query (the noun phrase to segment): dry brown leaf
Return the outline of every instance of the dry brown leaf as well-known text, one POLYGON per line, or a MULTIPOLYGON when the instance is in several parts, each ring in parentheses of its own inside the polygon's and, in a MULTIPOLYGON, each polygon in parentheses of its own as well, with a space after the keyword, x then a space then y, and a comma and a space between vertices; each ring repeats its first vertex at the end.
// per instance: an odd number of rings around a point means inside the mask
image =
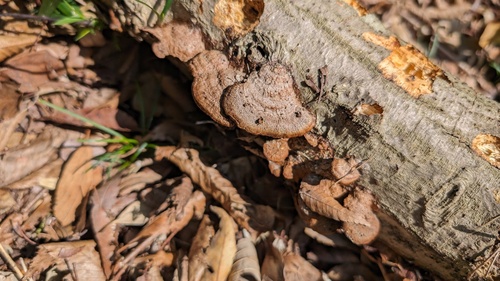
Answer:
POLYGON ((39 36, 35 35, 27 34, 22 34, 10 35, 2 34, 0 37, 0 62, 2 62, 6 59, 12 56, 21 52, 26 47, 34 44, 39 36))
POLYGON ((338 201, 333 197, 331 195, 329 189, 319 188, 318 186, 306 185, 301 185, 299 192, 300 197, 311 210, 323 216, 342 222, 350 222, 363 225, 369 225, 369 222, 364 217, 362 213, 359 213, 355 210, 350 210, 346 208, 338 201))
POLYGON ((275 213, 271 207, 249 203, 242 198, 229 180, 225 179, 217 169, 207 166, 200 160, 198 151, 186 148, 178 148, 173 146, 157 147, 155 154, 156 160, 166 159, 178 166, 180 170, 187 174, 190 178, 206 192, 212 195, 236 221, 240 226, 255 234, 257 230, 271 230, 275 220, 275 213))
POLYGON ((495 21, 497 22, 489 22, 486 26, 479 40, 479 45, 483 48, 491 44, 494 45, 500 45, 500 21, 495 21))
POLYGON ((296 209, 300 217, 304 222, 307 226, 322 234, 327 235, 331 234, 336 233, 341 226, 341 223, 321 215, 317 213, 312 211, 304 202, 298 194, 294 199, 296 205, 296 209))
POLYGON ((236 243, 234 223, 233 219, 228 215, 224 209, 214 206, 210 206, 210 210, 216 214, 220 218, 219 229, 215 234, 206 253, 208 264, 208 268, 206 268, 201 280, 225 281, 229 275, 233 262, 234 257, 236 253, 236 243))
POLYGON ((135 247, 128 254, 114 269, 115 278, 117 278, 123 274, 126 268, 121 266, 129 263, 139 254, 144 251, 154 242, 168 243, 174 236, 176 234, 184 228, 194 216, 194 215, 204 211, 206 199, 202 192, 196 190, 185 205, 175 205, 175 208, 169 208, 155 217, 151 218, 148 224, 143 228, 140 233, 126 245, 119 250, 119 252, 135 247), (163 236, 164 241, 154 241, 163 236))
POLYGON ((31 143, 13 148, 3 154, 2 159, 2 165, 0 165, 0 188, 19 180, 39 169, 51 161, 54 161, 57 157, 57 150, 65 140, 81 137, 81 133, 67 131, 53 126, 46 126, 43 132, 31 143))
POLYGON ((10 184, 6 185, 5 188, 12 189, 21 189, 30 188, 36 185, 40 186, 49 190, 55 190, 59 177, 61 173, 62 166, 64 162, 62 159, 59 158, 55 160, 48 163, 44 166, 37 170, 20 180, 10 184))
MULTIPOLYGON (((120 109, 105 107, 97 107, 99 108, 87 109, 73 110, 74 113, 94 121, 108 128, 124 132, 137 131, 139 127, 135 119, 120 109)), ((53 121, 61 124, 65 124, 84 127, 89 127, 93 126, 59 111, 56 111, 43 117, 43 120, 53 121)))
POLYGON ((70 225, 75 219, 75 212, 84 197, 102 181, 103 168, 101 166, 93 167, 92 158, 95 157, 94 152, 94 148, 89 146, 82 146, 75 151, 65 165, 62 172, 56 188, 53 211, 55 216, 63 226, 70 225))
POLYGON ((128 175, 122 179, 120 184, 121 188, 120 193, 121 195, 128 194, 134 191, 138 191, 143 189, 148 184, 152 184, 152 183, 160 181, 162 177, 162 175, 152 169, 148 168, 144 168, 137 173, 133 173, 128 175))
MULTIPOLYGON (((16 92, 16 87, 9 83, 0 83, 0 122, 13 118, 19 111, 18 104, 20 95, 16 92)), ((1 46, 0 49, 1 51, 1 46)))
POLYGON ((189 258, 189 281, 194 281, 201 280, 201 277, 208 264, 207 258, 206 251, 210 245, 210 242, 215 234, 215 230, 213 224, 208 216, 209 215, 204 215, 201 221, 196 234, 192 241, 188 256, 189 258))
POLYGON ((284 279, 287 281, 300 281, 304 280, 317 281, 321 281, 323 280, 321 271, 315 267, 301 256, 299 254, 292 252, 288 252, 283 255, 283 262, 284 266, 283 271, 284 279))
POLYGON ((134 193, 128 196, 118 197, 120 189, 120 174, 101 184, 98 190, 93 192, 90 199, 92 204, 90 212, 90 220, 98 247, 105 275, 109 278, 111 275, 111 262, 115 252, 116 246, 118 243, 117 230, 117 224, 113 222, 116 216, 127 206, 136 199, 134 193))
POLYGON ((358 164, 353 158, 347 160, 342 158, 335 158, 332 162, 332 173, 339 182, 344 185, 348 185, 352 184, 360 178, 360 174, 357 168, 358 164))
POLYGON ((16 203, 15 199, 14 199, 10 190, 2 189, 0 189, 0 215, 2 215, 11 210, 12 206, 14 206, 16 203))
POLYGON ((287 248, 287 241, 286 237, 280 236, 273 232, 272 235, 268 235, 266 241, 266 254, 262 263, 261 272, 262 280, 284 281, 283 271, 284 267, 283 260, 283 255, 287 248))
POLYGON ((76 275, 79 280, 106 280, 101 267, 98 254, 95 249, 96 243, 90 239, 85 241, 80 241, 43 244, 39 246, 37 253, 30 265, 29 269, 25 276, 37 279, 40 273, 52 267, 47 274, 54 276, 51 278, 74 280, 76 275))
POLYGON ((25 52, 7 60, 2 68, 0 68, 0 78, 5 78, 13 80, 20 85, 19 90, 21 92, 34 92, 38 91, 40 87, 52 80, 54 80, 60 76, 64 75, 65 73, 64 63, 45 50, 37 52, 25 52))
POLYGON ((359 105, 358 105, 354 111, 353 114, 358 115, 362 115, 369 116, 377 114, 382 114, 383 112, 383 108, 379 105, 377 103, 369 104, 364 103, 359 105))
POLYGON ((365 245, 373 242, 376 238, 380 230, 380 222, 372 209, 372 205, 374 204, 374 198, 371 194, 364 190, 356 189, 353 194, 351 194, 344 200, 344 204, 351 212, 355 212, 358 216, 362 216, 364 220, 368 222, 368 224, 363 224, 353 221, 344 221, 342 228, 343 228, 347 237, 354 243, 358 245, 365 245))
POLYGON ((230 274, 227 280, 230 281, 238 281, 249 280, 260 281, 261 279, 259 261, 254 243, 250 237, 245 237, 238 240, 237 245, 237 250, 231 270, 230 274))

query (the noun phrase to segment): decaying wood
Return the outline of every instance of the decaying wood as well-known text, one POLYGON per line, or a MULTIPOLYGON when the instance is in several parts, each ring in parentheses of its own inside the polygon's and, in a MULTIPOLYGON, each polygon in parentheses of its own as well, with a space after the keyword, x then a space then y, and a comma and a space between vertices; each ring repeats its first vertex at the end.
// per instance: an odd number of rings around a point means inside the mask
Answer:
MULTIPOLYGON (((326 137, 336 149, 336 157, 350 156, 364 160, 361 170, 362 175, 359 183, 373 193, 377 199, 382 229, 378 239, 407 258, 449 280, 463 279, 490 253, 500 226, 500 205, 496 198, 500 191, 500 169, 476 154, 471 147, 472 140, 481 133, 500 137, 500 105, 479 95, 455 78, 431 73, 432 91, 421 89, 414 93, 384 77, 377 66, 391 54, 405 59, 405 53, 392 53, 389 47, 366 40, 365 33, 389 35, 373 15, 359 16, 357 11, 342 1, 323 0, 309 1, 267 0, 259 23, 251 33, 236 40, 235 29, 223 31, 213 24, 215 0, 179 0, 174 2, 171 17, 195 23, 201 28, 211 48, 242 54, 259 53, 270 60, 287 65, 300 85, 302 99, 316 116, 317 120, 314 132, 326 137), (307 76, 315 76, 325 65, 328 73, 320 103, 313 99, 318 95, 306 86, 307 76), (376 105, 378 114, 354 114, 360 105, 376 105)), ((154 24, 154 15, 149 9, 147 20, 140 21, 141 16, 132 17, 137 32, 137 25, 154 24)), ((123 3, 135 3, 137 10, 148 11, 148 7, 142 7, 134 0, 130 0, 123 3)), ((249 0, 233 2, 262 2, 249 0)), ((392 67, 385 60, 384 67, 392 67)), ((413 51, 406 46, 403 51, 413 51)), ((493 161, 500 161, 492 156, 493 161)))

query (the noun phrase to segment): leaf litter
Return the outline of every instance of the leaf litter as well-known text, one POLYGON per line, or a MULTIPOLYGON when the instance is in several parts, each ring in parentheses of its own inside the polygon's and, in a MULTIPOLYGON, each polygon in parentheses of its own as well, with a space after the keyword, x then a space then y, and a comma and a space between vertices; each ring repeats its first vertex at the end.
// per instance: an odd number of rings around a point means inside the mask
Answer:
MULTIPOLYGON (((191 77, 186 66, 180 69, 168 59, 160 60, 153 53, 162 51, 161 56, 178 53, 158 48, 169 44, 163 30, 148 29, 160 41, 153 47, 132 41, 121 34, 98 33, 94 38, 75 43, 61 38, 39 39, 26 25, 20 25, 28 35, 13 43, 10 33, 1 33, 0 102, 0 152, 0 272, 3 276, 33 280, 57 278, 68 280, 345 280, 423 280, 404 278, 421 274, 420 270, 383 252, 376 243, 368 246, 378 231, 378 221, 372 210, 373 198, 355 183, 359 176, 357 161, 335 158, 334 151, 320 137, 309 134, 280 139, 254 136, 244 132, 222 130, 197 109, 191 95, 191 77), (146 148, 127 169, 119 169, 118 160, 100 161, 98 156, 119 149, 123 144, 110 142, 110 135, 64 113, 35 102, 41 98, 141 142, 155 143, 156 149, 146 148), (312 165, 311 158, 322 165, 312 165), (273 176, 268 167, 276 168, 273 176)), ((175 37, 183 32, 169 32, 175 37)))

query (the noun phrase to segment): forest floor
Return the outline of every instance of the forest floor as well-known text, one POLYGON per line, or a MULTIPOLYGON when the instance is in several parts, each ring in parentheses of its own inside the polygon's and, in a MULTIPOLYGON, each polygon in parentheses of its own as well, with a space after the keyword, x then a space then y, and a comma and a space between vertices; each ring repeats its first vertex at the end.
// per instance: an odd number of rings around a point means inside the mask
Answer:
MULTIPOLYGON (((0 32, 0 280, 235 280, 243 275, 249 280, 394 280, 441 280, 377 244, 357 246, 341 233, 320 234, 307 226, 297 213, 293 184, 270 174, 267 161, 255 155, 255 148, 246 142, 250 137, 223 130, 199 110, 191 97, 191 76, 188 70, 169 60, 157 58, 147 43, 137 41, 109 25, 75 42, 75 35, 82 31, 68 25, 54 27, 39 18, 12 17, 2 17, 0 32), (234 225, 249 218, 227 210, 236 210, 260 214, 260 230, 244 231, 234 225)), ((380 16, 385 25, 403 40, 416 46, 446 71, 454 74, 482 94, 500 101, 500 5, 499 1, 405 1, 363 0, 361 4, 380 16)), ((16 6, 15 1, 0 0, 1 13, 31 14, 28 8, 16 6)))

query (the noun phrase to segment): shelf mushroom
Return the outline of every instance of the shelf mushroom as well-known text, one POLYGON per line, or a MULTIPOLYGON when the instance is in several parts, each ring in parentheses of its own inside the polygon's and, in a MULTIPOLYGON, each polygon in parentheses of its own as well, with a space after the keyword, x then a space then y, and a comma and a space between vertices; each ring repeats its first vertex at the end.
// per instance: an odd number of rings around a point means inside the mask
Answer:
POLYGON ((225 112, 236 124, 236 126, 252 134, 267 136, 275 138, 289 138, 301 136, 310 131, 315 126, 315 118, 302 104, 298 97, 299 92, 291 74, 283 65, 273 62, 262 65, 259 71, 255 71, 250 74, 245 82, 235 84, 227 89, 227 93, 223 96, 222 105, 225 112))

